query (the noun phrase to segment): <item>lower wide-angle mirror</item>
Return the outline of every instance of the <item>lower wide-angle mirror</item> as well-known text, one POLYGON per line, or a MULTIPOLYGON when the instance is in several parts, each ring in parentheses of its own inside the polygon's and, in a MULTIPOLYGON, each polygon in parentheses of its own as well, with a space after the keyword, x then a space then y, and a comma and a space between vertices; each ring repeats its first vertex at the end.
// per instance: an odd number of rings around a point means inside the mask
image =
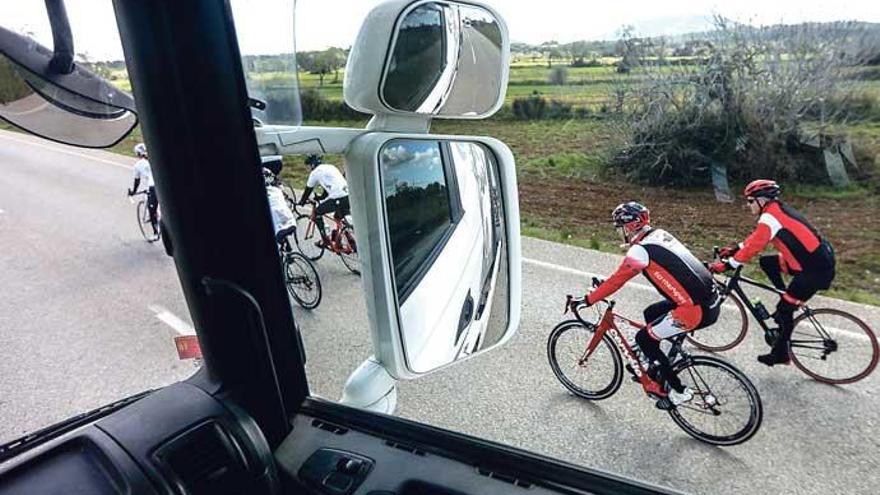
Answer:
POLYGON ((516 186, 511 157, 506 164, 490 146, 480 142, 422 138, 393 138, 374 146, 377 170, 371 172, 350 167, 352 194, 355 201, 364 207, 354 218, 372 226, 360 232, 370 237, 361 240, 362 250, 370 251, 364 260, 367 295, 375 294, 379 297, 369 300, 380 359, 398 377, 409 378, 432 371, 501 343, 516 330, 519 312, 519 275, 518 206, 505 200, 516 195, 508 188, 516 186))

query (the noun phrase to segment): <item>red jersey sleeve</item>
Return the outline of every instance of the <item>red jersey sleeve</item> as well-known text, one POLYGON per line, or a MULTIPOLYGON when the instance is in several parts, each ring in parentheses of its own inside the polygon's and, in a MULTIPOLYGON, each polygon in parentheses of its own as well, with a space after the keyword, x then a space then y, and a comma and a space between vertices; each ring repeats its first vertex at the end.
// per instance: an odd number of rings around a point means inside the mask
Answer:
POLYGON ((647 251, 641 246, 636 245, 631 248, 622 262, 614 273, 604 282, 587 296, 588 303, 592 304, 611 295, 621 288, 626 282, 640 273, 649 263, 647 251))
POLYGON ((762 251, 771 240, 774 235, 770 226, 763 222, 759 222, 756 228, 744 241, 740 250, 733 257, 730 264, 735 267, 747 262, 753 257, 762 251))

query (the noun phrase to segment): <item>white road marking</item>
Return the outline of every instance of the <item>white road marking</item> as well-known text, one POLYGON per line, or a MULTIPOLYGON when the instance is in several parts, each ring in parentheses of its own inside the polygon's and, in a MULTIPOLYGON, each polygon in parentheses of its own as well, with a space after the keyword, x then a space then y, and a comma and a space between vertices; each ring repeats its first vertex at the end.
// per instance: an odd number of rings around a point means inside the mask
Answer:
MULTIPOLYGON (((589 279, 593 277, 602 278, 606 276, 598 274, 579 270, 551 263, 524 257, 522 259, 524 263, 531 264, 545 268, 583 277, 589 279)), ((626 284, 626 286, 636 288, 641 290, 656 291, 654 287, 644 284, 630 282, 626 284)))
POLYGON ((177 332, 178 334, 183 336, 196 334, 195 330, 187 323, 163 307, 156 305, 151 305, 147 307, 156 314, 157 318, 177 332))
POLYGON ((85 154, 72 151, 55 146, 52 146, 27 140, 14 138, 4 133, 0 133, 0 138, 42 148, 56 152, 87 159, 130 170, 134 167, 120 163, 85 154))

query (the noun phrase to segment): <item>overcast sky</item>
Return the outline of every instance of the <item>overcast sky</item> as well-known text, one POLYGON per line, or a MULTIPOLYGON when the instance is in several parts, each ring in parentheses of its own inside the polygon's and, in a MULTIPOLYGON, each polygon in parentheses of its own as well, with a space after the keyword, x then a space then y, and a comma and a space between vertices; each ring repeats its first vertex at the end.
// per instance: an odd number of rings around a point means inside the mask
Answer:
MULTIPOLYGON (((714 13, 756 25, 813 21, 852 20, 880 22, 880 10, 877 0, 839 0, 831 1, 809 0, 636 0, 612 2, 577 0, 490 0, 490 4, 498 10, 508 23, 512 40, 534 43, 551 40, 566 42, 583 39, 611 39, 625 23, 634 25, 638 35, 678 34, 705 28, 714 13)), ((346 47, 352 44, 363 17, 378 0, 297 0, 297 50, 312 50, 335 46, 346 47)), ((289 50, 291 0, 232 0, 243 53, 277 53, 289 50)), ((121 59, 122 53, 110 0, 66 0, 78 53, 86 52, 95 60, 121 59)), ((41 43, 51 46, 51 33, 42 0, 0 0, 0 25, 18 32, 32 32, 41 43)))

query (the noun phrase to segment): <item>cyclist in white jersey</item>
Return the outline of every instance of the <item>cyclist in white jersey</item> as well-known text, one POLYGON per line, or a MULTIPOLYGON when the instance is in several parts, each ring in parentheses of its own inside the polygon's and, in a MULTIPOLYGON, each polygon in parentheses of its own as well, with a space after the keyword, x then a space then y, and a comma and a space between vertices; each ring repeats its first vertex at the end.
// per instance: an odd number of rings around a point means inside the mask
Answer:
POLYGON ((132 148, 139 159, 134 166, 134 178, 133 187, 127 191, 130 196, 136 194, 142 182, 143 183, 147 198, 147 204, 151 226, 157 238, 159 234, 159 227, 157 219, 158 201, 151 169, 148 159, 148 155, 146 147, 143 143, 139 143, 132 148))
POLYGON ((347 182, 342 174, 336 166, 329 164, 323 164, 320 156, 312 154, 306 157, 305 163, 311 167, 311 172, 307 180, 306 187, 298 204, 304 205, 315 187, 319 185, 324 189, 324 194, 315 198, 320 201, 315 210, 315 222, 323 238, 315 244, 320 246, 329 244, 326 234, 323 215, 333 212, 336 218, 341 218, 350 212, 347 182))
POLYGON ((296 226, 295 216, 289 207, 280 186, 280 182, 275 174, 269 169, 264 167, 262 171, 271 213, 276 242, 281 243, 295 230, 296 226))

